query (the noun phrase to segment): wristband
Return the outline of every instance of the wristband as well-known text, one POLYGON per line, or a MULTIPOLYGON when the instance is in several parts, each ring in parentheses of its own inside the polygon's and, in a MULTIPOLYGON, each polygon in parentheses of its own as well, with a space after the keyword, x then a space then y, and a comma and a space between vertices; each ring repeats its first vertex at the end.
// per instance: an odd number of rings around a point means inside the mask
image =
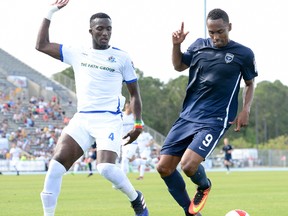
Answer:
POLYGON ((143 125, 142 120, 136 120, 134 124, 134 128, 139 129, 143 129, 143 125))
POLYGON ((58 6, 57 5, 54 5, 50 6, 48 11, 45 17, 43 17, 49 20, 51 20, 52 16, 54 13, 55 12, 59 10, 58 6))

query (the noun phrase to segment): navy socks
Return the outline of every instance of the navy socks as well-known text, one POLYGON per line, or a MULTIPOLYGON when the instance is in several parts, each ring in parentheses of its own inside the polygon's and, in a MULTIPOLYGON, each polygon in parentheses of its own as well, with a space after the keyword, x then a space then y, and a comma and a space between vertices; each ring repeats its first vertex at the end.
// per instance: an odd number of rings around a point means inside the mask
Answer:
POLYGON ((199 163, 198 169, 194 175, 190 177, 191 181, 197 185, 199 189, 204 190, 210 187, 210 184, 208 179, 207 178, 204 167, 200 164, 199 163))
POLYGON ((190 198, 186 190, 186 185, 183 178, 179 172, 177 171, 179 170, 175 170, 170 176, 167 176, 162 178, 166 184, 169 192, 177 202, 184 210, 186 212, 188 212, 188 210, 190 203, 190 198))

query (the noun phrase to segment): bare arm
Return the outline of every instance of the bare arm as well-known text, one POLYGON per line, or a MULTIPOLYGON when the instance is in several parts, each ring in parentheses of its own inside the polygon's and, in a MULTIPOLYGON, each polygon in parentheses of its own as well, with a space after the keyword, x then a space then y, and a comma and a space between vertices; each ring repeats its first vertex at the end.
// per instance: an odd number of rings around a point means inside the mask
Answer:
MULTIPOLYGON (((142 102, 140 94, 138 82, 135 82, 127 84, 127 86, 130 96, 130 103, 134 117, 135 121, 142 121, 142 102)), ((133 128, 130 132, 123 137, 123 139, 130 137, 129 141, 126 143, 128 144, 132 143, 135 139, 136 140, 139 135, 142 131, 142 129, 137 128, 133 128)))
POLYGON ((181 29, 172 33, 172 41, 173 45, 172 50, 172 62, 175 70, 180 72, 188 68, 188 66, 182 63, 182 56, 181 47, 181 43, 185 40, 186 36, 189 32, 184 32, 184 24, 182 21, 181 28, 181 29))
MULTIPOLYGON (((49 19, 45 18, 44 18, 40 27, 38 34, 35 48, 39 51, 51 56, 52 57, 57 59, 60 60, 60 44, 55 43, 51 43, 49 39, 49 29, 51 21, 49 19)), ((64 8, 62 7, 66 6, 69 1, 70 0, 57 0, 51 7, 50 9, 51 13, 51 17, 53 12, 54 14, 55 9, 55 5, 59 9, 64 8), (54 6, 54 10, 53 8, 54 6)))
POLYGON ((245 86, 243 92, 243 107, 242 109, 236 118, 233 122, 230 122, 230 124, 236 124, 236 128, 233 130, 237 132, 240 131, 240 128, 243 127, 247 126, 249 122, 250 109, 252 104, 254 93, 254 79, 246 81, 245 82, 245 86))

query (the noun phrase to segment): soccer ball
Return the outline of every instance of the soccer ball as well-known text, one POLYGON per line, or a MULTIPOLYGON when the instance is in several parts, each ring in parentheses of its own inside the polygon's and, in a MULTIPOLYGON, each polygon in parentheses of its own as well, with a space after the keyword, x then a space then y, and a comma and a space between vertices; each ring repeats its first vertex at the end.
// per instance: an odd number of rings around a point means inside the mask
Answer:
POLYGON ((249 215, 246 211, 238 209, 234 209, 236 210, 232 210, 228 212, 225 216, 249 216, 249 215))

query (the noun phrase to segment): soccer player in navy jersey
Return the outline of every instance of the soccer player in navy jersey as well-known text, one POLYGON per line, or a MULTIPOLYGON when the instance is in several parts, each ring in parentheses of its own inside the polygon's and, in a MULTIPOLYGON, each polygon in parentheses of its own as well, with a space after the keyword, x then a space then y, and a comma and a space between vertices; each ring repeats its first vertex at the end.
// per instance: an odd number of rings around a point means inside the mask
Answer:
POLYGON ((41 198, 44 212, 44 216, 54 216, 63 176, 66 172, 83 153, 89 149, 94 140, 97 144, 97 169, 100 175, 109 181, 126 196, 134 210, 136 216, 148 216, 149 214, 142 192, 136 191, 124 172, 115 164, 118 156, 119 156, 122 139, 129 137, 126 144, 132 143, 139 135, 143 129, 141 122, 142 105, 137 78, 133 64, 128 54, 120 49, 114 47, 109 44, 112 32, 112 22, 110 17, 104 13, 97 13, 91 16, 89 32, 91 34, 92 44, 92 48, 79 48, 65 44, 51 43, 49 39, 49 30, 52 14, 67 5, 70 0, 57 0, 50 8, 40 27, 36 44, 36 49, 54 58, 72 66, 75 74, 77 101, 77 112, 64 129, 57 143, 55 151, 45 178, 44 187, 41 193, 41 198), (122 110, 126 99, 121 94, 123 82, 126 84, 130 97, 130 101, 135 119, 134 127, 123 137, 122 132, 123 123, 122 120, 122 110))
POLYGON ((94 142, 91 146, 90 151, 89 149, 87 163, 89 171, 88 177, 92 176, 93 175, 92 166, 92 162, 96 160, 97 158, 97 145, 95 141, 94 142))
POLYGON ((187 51, 183 53, 181 51, 181 44, 189 32, 184 32, 184 23, 182 23, 180 30, 173 32, 172 37, 173 48, 172 49, 172 62, 175 70, 180 72, 189 68, 189 78, 182 110, 178 119, 176 120, 168 134, 161 151, 161 156, 157 168, 160 175, 166 184, 170 193, 177 202, 183 209, 186 216, 198 214, 204 206, 209 192, 212 186, 211 182, 207 177, 204 168, 201 164, 213 151, 221 138, 232 124, 235 124, 235 131, 240 131, 240 128, 248 125, 250 109, 253 98, 254 90, 254 78, 258 75, 252 50, 234 41, 229 39, 229 33, 232 29, 232 25, 226 12, 220 9, 215 9, 210 11, 206 18, 207 28, 210 38, 206 39, 198 39, 190 45, 187 51), (184 180, 176 168, 179 163, 183 172, 193 183, 197 185, 197 190, 191 201, 186 188, 184 180), (243 95, 243 106, 241 111, 237 114, 238 102, 237 100, 240 87, 240 83, 243 78, 245 85, 243 95))
POLYGON ((223 151, 225 155, 224 156, 224 164, 227 170, 227 174, 230 173, 230 167, 232 164, 232 153, 233 149, 232 145, 229 144, 229 140, 226 136, 223 141, 224 145, 222 148, 222 152, 223 151))

